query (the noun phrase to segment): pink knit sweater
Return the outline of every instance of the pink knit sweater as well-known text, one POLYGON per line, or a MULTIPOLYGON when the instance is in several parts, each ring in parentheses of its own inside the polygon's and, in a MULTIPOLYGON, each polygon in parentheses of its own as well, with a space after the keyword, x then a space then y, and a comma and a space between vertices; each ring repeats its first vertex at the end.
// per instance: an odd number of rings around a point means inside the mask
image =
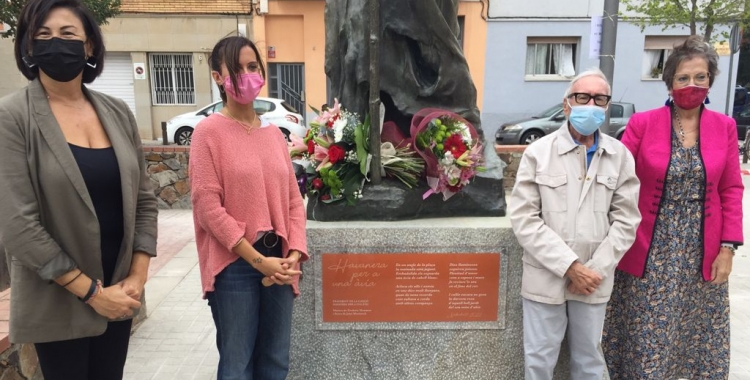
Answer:
MULTIPOLYGON (((215 277, 230 264, 240 257, 230 249, 243 237, 254 243, 259 232, 273 230, 281 239, 283 256, 287 257, 289 250, 299 250, 302 254, 300 262, 308 259, 305 227, 306 219, 303 203, 288 153, 286 141, 276 125, 265 125, 248 133, 241 125, 218 112, 201 121, 196 127, 191 142, 189 169, 196 236, 203 293, 214 291, 215 277)), ((293 284, 295 294, 299 294, 298 277, 293 284)))

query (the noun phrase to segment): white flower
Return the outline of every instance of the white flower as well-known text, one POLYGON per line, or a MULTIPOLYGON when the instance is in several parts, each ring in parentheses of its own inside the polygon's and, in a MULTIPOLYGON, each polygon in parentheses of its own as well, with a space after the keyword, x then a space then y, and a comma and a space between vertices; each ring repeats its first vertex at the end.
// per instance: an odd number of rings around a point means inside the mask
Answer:
POLYGON ((344 127, 345 128, 347 124, 347 120, 346 119, 342 117, 335 121, 333 125, 334 133, 334 139, 336 143, 340 142, 343 138, 344 127))
POLYGON ((459 123, 459 127, 460 127, 463 140, 467 143, 470 143, 472 139, 470 131, 467 125, 463 123, 459 123))
POLYGON ((439 160, 440 164, 444 166, 448 166, 452 165, 455 160, 455 159, 450 151, 446 152, 445 153, 444 158, 443 158, 439 160))

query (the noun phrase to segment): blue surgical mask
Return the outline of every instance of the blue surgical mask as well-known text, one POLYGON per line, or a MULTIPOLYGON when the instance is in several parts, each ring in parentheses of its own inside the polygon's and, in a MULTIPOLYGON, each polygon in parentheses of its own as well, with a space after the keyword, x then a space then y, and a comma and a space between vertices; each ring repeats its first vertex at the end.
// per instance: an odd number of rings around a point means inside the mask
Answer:
POLYGON ((605 109, 594 105, 579 105, 577 106, 571 106, 571 110, 569 118, 568 117, 570 123, 577 132, 585 136, 589 136, 596 132, 606 119, 605 109))

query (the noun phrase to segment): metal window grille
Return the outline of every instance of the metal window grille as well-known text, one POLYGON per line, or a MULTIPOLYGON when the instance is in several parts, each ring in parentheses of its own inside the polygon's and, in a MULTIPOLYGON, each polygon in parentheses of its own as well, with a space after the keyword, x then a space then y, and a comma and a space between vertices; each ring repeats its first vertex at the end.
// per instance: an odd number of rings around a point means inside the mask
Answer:
POLYGON ((277 98, 281 98, 294 108, 304 116, 305 112, 305 91, 304 64, 279 64, 273 63, 269 65, 269 96, 277 98))
POLYGON ((150 54, 150 61, 152 88, 152 97, 154 105, 195 105, 195 91, 193 69, 193 60, 191 54, 150 54))

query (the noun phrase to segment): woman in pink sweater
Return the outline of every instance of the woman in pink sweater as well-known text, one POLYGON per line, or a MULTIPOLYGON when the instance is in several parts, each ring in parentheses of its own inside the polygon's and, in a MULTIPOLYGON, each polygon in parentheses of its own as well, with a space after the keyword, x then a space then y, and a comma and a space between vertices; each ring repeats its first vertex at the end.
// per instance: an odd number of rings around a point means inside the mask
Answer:
POLYGON ((288 372, 293 297, 298 293, 299 263, 307 259, 304 207, 282 132, 275 126, 261 122, 252 104, 265 82, 265 69, 256 46, 245 37, 227 37, 216 44, 210 58, 213 79, 220 88, 224 108, 199 123, 192 137, 190 164, 192 200, 203 292, 209 303, 217 330, 217 344, 220 355, 217 380, 239 379, 250 380, 284 380, 288 372))
POLYGON ((737 129, 733 119, 705 108, 703 104, 718 72, 718 55, 701 37, 691 36, 685 43, 675 47, 664 66, 663 77, 672 99, 665 107, 634 115, 630 120, 622 140, 636 159, 636 172, 641 182, 639 205, 642 217, 635 242, 619 263, 604 329, 603 347, 611 380, 718 379, 727 379, 729 371, 729 303, 727 282, 736 246, 742 244, 742 200, 743 188, 739 167, 737 129))

